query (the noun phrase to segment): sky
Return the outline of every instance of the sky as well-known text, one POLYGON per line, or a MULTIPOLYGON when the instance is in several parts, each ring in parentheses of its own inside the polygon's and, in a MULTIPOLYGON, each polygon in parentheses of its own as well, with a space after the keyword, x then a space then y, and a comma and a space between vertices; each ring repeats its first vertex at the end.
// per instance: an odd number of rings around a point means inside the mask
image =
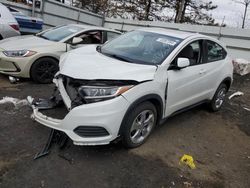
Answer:
MULTIPOLYGON (((210 12, 211 13, 213 18, 215 18, 218 23, 222 23, 224 17, 225 15, 225 19, 224 23, 225 23, 230 27, 241 27, 242 23, 242 19, 244 11, 244 6, 240 4, 236 3, 232 0, 210 0, 216 5, 218 5, 218 8, 210 12)), ((244 28, 250 28, 250 6, 248 9, 248 13, 245 25, 247 26, 244 28)))

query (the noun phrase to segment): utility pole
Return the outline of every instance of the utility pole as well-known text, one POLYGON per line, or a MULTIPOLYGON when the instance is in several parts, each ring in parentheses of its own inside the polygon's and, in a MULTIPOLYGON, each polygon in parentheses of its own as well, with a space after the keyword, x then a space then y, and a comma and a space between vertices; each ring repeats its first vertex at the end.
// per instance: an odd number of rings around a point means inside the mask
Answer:
POLYGON ((234 0, 234 2, 244 5, 245 7, 243 18, 242 25, 242 29, 246 28, 245 27, 245 23, 247 12, 248 7, 250 4, 250 0, 234 0))
POLYGON ((248 2, 244 1, 246 2, 245 7, 244 15, 243 16, 242 28, 243 30, 245 26, 245 22, 247 13, 248 6, 250 2, 250 1, 248 2))
POLYGON ((35 0, 33 0, 32 3, 32 17, 36 16, 35 15, 35 0))

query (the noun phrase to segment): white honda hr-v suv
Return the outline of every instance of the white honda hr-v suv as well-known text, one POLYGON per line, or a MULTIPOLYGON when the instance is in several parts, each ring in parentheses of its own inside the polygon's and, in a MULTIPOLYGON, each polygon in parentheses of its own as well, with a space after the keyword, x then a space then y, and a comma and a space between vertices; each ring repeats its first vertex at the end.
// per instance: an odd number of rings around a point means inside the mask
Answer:
POLYGON ((107 144, 120 137, 125 146, 132 148, 143 144, 157 124, 162 120, 177 113, 201 103, 207 103, 212 111, 218 111, 221 107, 232 82, 233 68, 231 60, 228 56, 225 46, 215 39, 196 33, 189 33, 172 30, 153 28, 145 28, 129 32, 101 46, 87 46, 72 51, 62 56, 60 60, 60 70, 56 75, 54 80, 57 90, 51 100, 46 102, 28 97, 33 109, 32 118, 44 125, 63 132, 77 145, 96 145, 107 144), (64 119, 55 119, 38 112, 42 109, 55 107, 62 100, 68 111, 64 119))

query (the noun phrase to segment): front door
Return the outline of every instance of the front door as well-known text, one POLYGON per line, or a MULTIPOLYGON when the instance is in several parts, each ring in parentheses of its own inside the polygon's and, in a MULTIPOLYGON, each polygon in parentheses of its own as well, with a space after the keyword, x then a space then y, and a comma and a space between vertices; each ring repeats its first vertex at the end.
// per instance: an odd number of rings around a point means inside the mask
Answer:
POLYGON ((183 48, 183 50, 179 53, 175 59, 171 64, 168 71, 168 87, 167 96, 166 113, 166 117, 173 113, 186 107, 204 100, 204 94, 205 90, 204 83, 204 76, 206 73, 206 64, 202 64, 203 58, 203 40, 198 40, 193 42, 192 42, 183 48), (190 66, 179 70, 171 67, 176 67, 177 60, 179 57, 188 58, 190 62, 190 66))

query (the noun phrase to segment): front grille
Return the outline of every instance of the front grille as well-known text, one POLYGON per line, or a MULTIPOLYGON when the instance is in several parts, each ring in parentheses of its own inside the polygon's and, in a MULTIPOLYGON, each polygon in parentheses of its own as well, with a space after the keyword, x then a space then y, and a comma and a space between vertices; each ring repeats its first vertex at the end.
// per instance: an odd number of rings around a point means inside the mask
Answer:
POLYGON ((108 136, 109 134, 107 130, 106 129, 102 127, 92 126, 78 126, 78 127, 74 129, 74 132, 78 135, 82 137, 97 137, 108 136))

